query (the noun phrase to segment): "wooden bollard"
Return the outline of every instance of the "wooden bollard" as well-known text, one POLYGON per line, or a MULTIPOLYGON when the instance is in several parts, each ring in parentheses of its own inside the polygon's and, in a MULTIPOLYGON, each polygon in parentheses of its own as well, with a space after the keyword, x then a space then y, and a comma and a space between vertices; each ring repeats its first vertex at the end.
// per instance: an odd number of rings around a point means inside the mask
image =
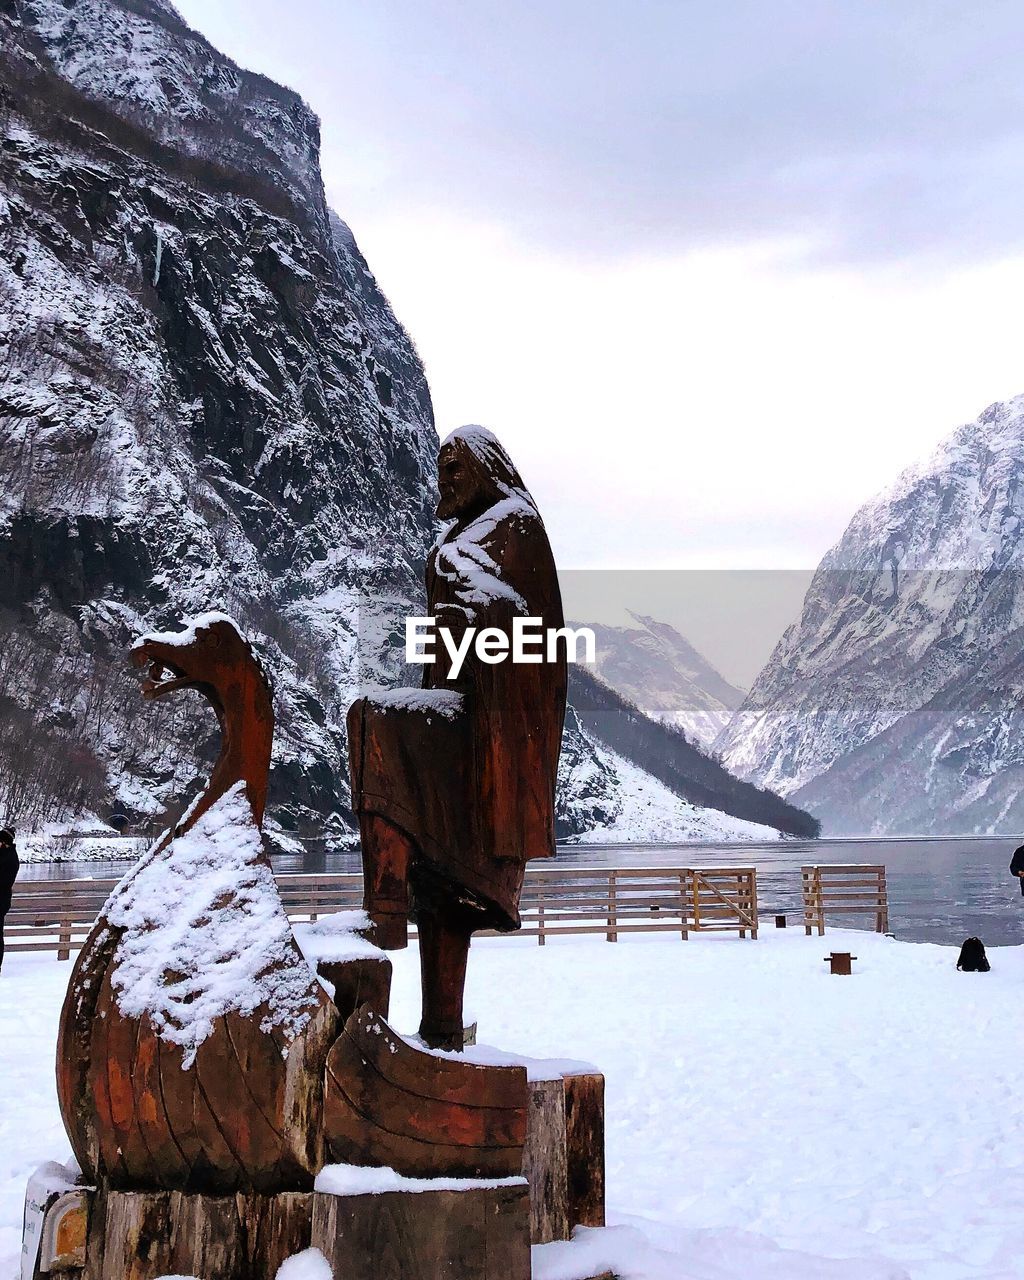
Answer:
POLYGON ((834 975, 852 975, 852 961, 858 958, 849 953, 839 952, 833 952, 828 956, 823 958, 830 964, 830 972, 834 975))
POLYGON ((781 929, 787 927, 787 918, 785 914, 775 914, 775 927, 781 929))

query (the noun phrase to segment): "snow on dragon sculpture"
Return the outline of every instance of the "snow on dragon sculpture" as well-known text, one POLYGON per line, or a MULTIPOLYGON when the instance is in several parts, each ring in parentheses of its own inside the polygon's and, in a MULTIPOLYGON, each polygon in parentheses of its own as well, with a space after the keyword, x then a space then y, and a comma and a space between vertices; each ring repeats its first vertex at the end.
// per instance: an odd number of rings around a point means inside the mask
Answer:
POLYGON ((269 682, 230 618, 212 613, 201 616, 179 633, 147 634, 131 650, 132 665, 149 668, 143 695, 154 700, 185 687, 197 690, 212 704, 221 726, 222 748, 208 785, 174 831, 167 832, 114 891, 76 962, 61 1016, 58 1052, 58 1093, 65 1124, 82 1171, 115 1187, 169 1188, 219 1194, 246 1188, 266 1192, 310 1186, 323 1158, 322 1088, 327 1052, 341 1030, 339 1015, 298 948, 278 894, 261 839, 274 720, 269 682))

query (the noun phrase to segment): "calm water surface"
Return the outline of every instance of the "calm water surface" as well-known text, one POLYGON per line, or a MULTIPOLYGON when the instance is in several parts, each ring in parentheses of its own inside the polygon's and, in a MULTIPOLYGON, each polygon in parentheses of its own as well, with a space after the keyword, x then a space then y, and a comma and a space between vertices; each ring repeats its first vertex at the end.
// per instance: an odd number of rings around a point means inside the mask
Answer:
MULTIPOLYGON (((1024 901, 1017 881, 1009 876, 1008 865, 1013 849, 1024 841, 1022 836, 791 841, 767 844, 709 845, 675 845, 657 844, 560 846, 558 865, 601 866, 756 865, 761 915, 786 912, 790 927, 801 922, 799 868, 806 863, 880 863, 886 865, 891 929, 899 939, 956 943, 975 933, 989 945, 1024 944, 1024 901)), ((117 878, 128 868, 125 862, 26 863, 21 873, 26 879, 117 878)), ((360 869, 359 853, 274 857, 277 872, 354 872, 360 869)), ((870 920, 850 915, 844 922, 851 927, 868 927, 870 920)))

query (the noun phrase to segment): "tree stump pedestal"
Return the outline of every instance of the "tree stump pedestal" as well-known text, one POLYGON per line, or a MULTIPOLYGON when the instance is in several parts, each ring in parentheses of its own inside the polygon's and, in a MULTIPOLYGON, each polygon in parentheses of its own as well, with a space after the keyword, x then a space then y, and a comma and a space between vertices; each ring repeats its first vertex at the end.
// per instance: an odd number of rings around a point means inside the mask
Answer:
POLYGON ((196 1277, 200 1280, 273 1280, 283 1261, 310 1246, 313 1193, 243 1194, 224 1196, 191 1195, 179 1192, 129 1192, 100 1187, 93 1197, 84 1270, 68 1273, 83 1280, 156 1280, 164 1276, 196 1277))
POLYGON ((350 1188, 342 1191, 316 1191, 313 1196, 312 1243, 329 1262, 335 1280, 531 1280, 529 1189, 524 1180, 471 1184, 451 1181, 445 1189, 431 1189, 428 1180, 417 1185, 410 1180, 399 1180, 393 1189, 374 1191, 360 1188, 360 1174, 365 1175, 364 1188, 373 1187, 382 1171, 347 1169, 356 1175, 350 1188))
POLYGON ((604 1075, 583 1066, 553 1070, 529 1081, 529 1111, 523 1170, 530 1187, 531 1242, 536 1245, 570 1238, 576 1225, 597 1227, 605 1224, 604 1183, 604 1075))

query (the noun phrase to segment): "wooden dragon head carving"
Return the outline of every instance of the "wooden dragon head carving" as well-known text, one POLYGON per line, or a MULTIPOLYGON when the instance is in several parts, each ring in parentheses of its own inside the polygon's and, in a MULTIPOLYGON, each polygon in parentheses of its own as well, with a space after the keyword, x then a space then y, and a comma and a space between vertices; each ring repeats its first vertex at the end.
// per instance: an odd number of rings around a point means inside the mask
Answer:
POLYGON ((176 691, 191 689, 201 694, 214 708, 221 730, 221 752, 205 792, 176 833, 186 830, 232 786, 244 781, 256 824, 261 827, 265 809, 274 723, 271 685, 265 671, 232 620, 220 613, 206 613, 194 619, 179 632, 147 633, 136 642, 129 655, 135 669, 148 668, 142 695, 154 701, 176 691))

